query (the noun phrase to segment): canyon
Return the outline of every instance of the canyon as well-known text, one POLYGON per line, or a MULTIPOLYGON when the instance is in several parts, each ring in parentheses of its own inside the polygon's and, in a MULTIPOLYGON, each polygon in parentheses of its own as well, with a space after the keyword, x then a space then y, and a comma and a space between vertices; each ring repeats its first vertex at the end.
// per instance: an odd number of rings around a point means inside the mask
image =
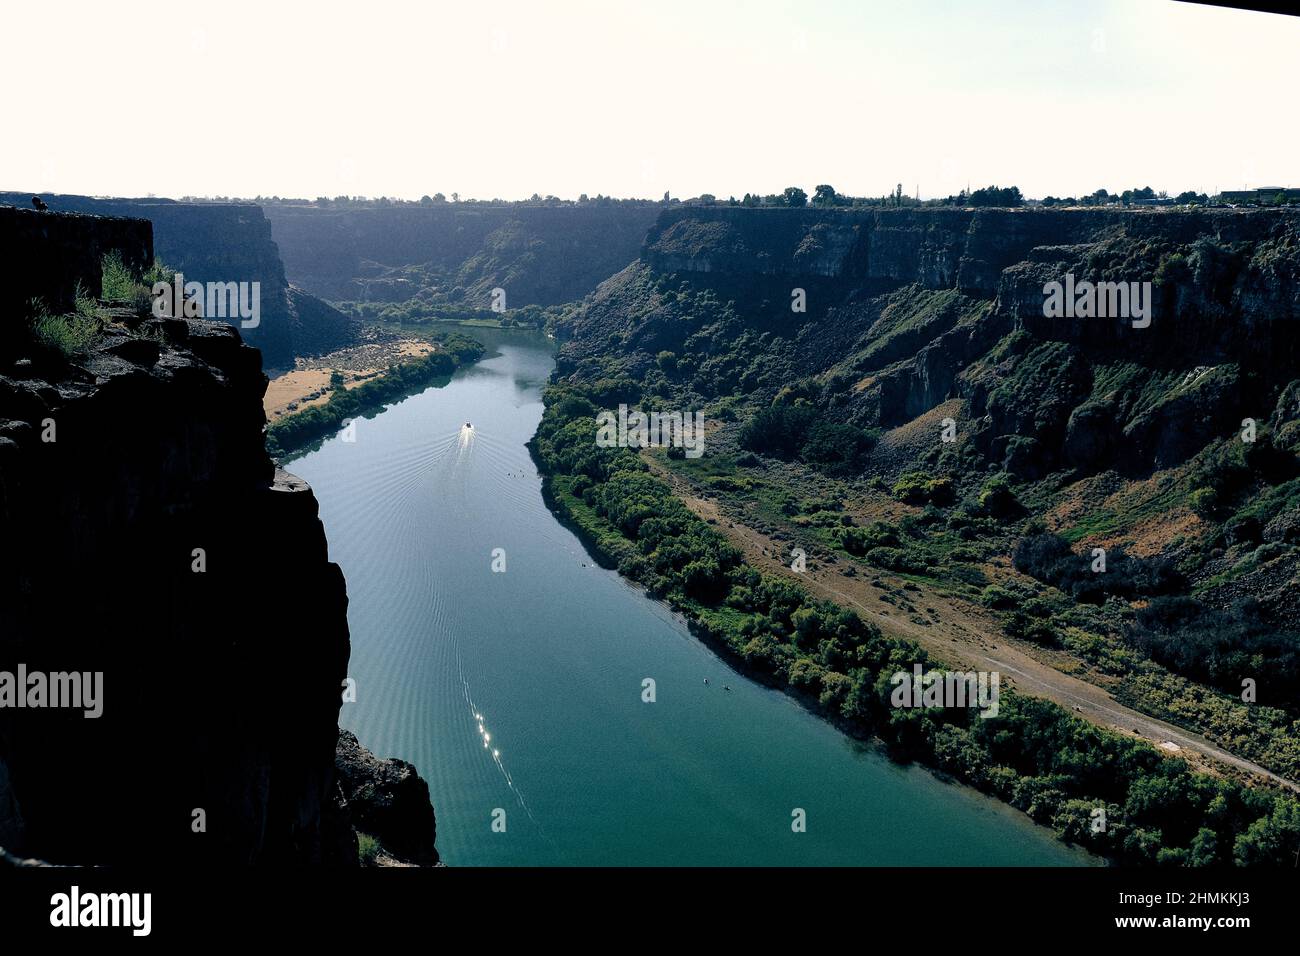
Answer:
MULTIPOLYGON (((139 274, 158 256, 198 281, 258 281, 272 291, 259 331, 198 319, 121 317, 76 361, 30 347, 19 322, 0 323, 0 518, 6 543, 0 669, 103 671, 107 704, 93 731, 55 715, 0 710, 0 847, 57 861, 144 859, 356 863, 361 833, 381 840, 385 859, 427 865, 438 861, 429 788, 409 762, 376 759, 337 726, 350 652, 347 586, 329 554, 313 490, 266 456, 263 370, 357 342, 357 322, 325 301, 427 302, 482 310, 499 287, 513 308, 562 306, 547 320, 559 343, 547 415, 640 404, 708 418, 708 455, 653 461, 708 523, 752 528, 767 543, 797 541, 817 567, 876 575, 881 594, 927 624, 905 594, 908 573, 953 600, 1006 602, 1006 586, 1028 607, 1051 597, 1010 567, 1015 536, 1043 527, 1081 546, 1121 547, 1183 568, 1198 601, 1225 614, 1246 601, 1264 625, 1284 630, 1300 619, 1294 455, 1300 445, 1300 226, 1288 210, 766 208, 642 203, 551 208, 484 204, 349 208, 304 204, 181 203, 52 196, 48 213, 0 206, 0 234, 24 279, 3 291, 11 316, 36 297, 60 311, 100 292, 99 260, 110 251, 139 274), (744 427, 766 410, 792 408, 870 438, 871 454, 846 469, 750 449, 744 427), (1143 282, 1150 322, 1095 321, 1043 308, 1049 289, 1068 278, 1090 283, 1143 282), (127 741, 141 774, 130 792, 113 790, 114 741, 127 741), (1233 442, 1244 420, 1259 422, 1263 441, 1239 455, 1233 442), (97 795, 92 811, 67 824, 87 787, 97 795), (936 440, 941 419, 961 437, 950 444, 936 440), (900 537, 927 552, 909 565, 900 537), (204 809, 209 832, 191 831, 195 809, 204 809), (60 213, 75 202, 109 216, 60 213)), ((1046 645, 1055 664, 1134 695, 1085 631, 1103 618, 1059 609, 1075 632, 1046 645)), ((1290 781, 1295 763, 1284 707, 1231 720, 1271 722, 1265 746, 1205 735, 1290 781)), ((609 524, 584 527, 610 564, 644 574, 644 558, 609 524)), ((587 475, 548 474, 548 502, 592 506, 600 468, 587 475)), ((802 664, 790 671, 809 695, 844 693, 847 675, 802 664)), ((1106 610, 1114 642, 1143 605, 1106 610)), ((663 582, 655 595, 692 603, 663 582)), ((678 553, 653 559, 675 575, 678 553)), ((1008 644, 1042 656, 1019 635, 1008 644)))

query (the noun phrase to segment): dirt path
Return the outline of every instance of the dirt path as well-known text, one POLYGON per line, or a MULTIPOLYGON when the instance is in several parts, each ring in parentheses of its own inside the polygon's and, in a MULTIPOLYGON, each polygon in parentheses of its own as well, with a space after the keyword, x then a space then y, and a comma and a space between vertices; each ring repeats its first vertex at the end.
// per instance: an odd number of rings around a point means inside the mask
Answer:
MULTIPOLYGON (((1212 773, 1222 772, 1215 762, 1297 791, 1300 786, 1263 767, 1231 753, 1199 735, 1141 713, 1115 700, 1108 690, 1062 672, 1032 657, 988 620, 985 611, 918 584, 919 590, 904 592, 916 610, 914 614, 881 599, 891 593, 873 585, 866 577, 845 577, 832 565, 812 564, 806 572, 793 572, 787 562, 790 544, 769 537, 723 513, 717 501, 697 496, 688 482, 648 456, 643 456, 654 472, 669 482, 677 496, 697 515, 712 522, 758 568, 797 580, 816 595, 854 608, 890 635, 911 639, 943 661, 966 668, 998 672, 1004 681, 1022 692, 1052 700, 1093 723, 1116 732, 1143 737, 1167 753, 1175 754, 1212 773)), ((887 573, 879 572, 880 579, 891 579, 887 573)))

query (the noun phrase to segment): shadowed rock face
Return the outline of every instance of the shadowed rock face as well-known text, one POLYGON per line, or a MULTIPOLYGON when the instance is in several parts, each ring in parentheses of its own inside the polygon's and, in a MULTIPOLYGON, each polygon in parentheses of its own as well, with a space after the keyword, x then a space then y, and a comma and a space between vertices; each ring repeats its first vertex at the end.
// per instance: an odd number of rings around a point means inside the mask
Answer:
POLYGON ((51 312, 72 311, 78 282, 86 295, 97 296, 101 293, 101 257, 106 253, 116 251, 128 266, 138 271, 147 268, 153 258, 153 242, 149 224, 140 220, 66 215, 0 205, 0 252, 13 279, 0 284, 0 357, 21 338, 23 321, 30 315, 29 299, 40 299, 51 312))
POLYGON ((405 266, 425 268, 448 300, 483 309, 489 308, 492 288, 505 288, 509 307, 555 305, 579 299, 634 259, 661 206, 650 203, 552 207, 512 204, 464 203, 380 208, 319 207, 311 205, 270 204, 265 207, 291 281, 314 294, 336 300, 395 302, 410 298, 420 286, 402 273, 405 266))
MULTIPOLYGON (((109 324, 92 350, 69 359, 0 353, 0 672, 101 674, 98 719, 76 709, 0 707, 0 844, 13 853, 58 863, 167 862, 255 863, 356 862, 355 836, 335 782, 337 722, 349 654, 346 589, 341 570, 330 561, 314 494, 304 482, 276 468, 264 450, 262 396, 266 383, 258 356, 229 324, 199 320, 147 319, 135 326, 109 324)), ((121 222, 84 218, 76 227, 97 236, 96 250, 118 240, 121 222)), ((88 260, 69 255, 61 283, 70 287, 88 260)), ((412 839, 432 853, 432 816, 423 790, 428 827, 412 839)), ((148 247, 148 223, 133 227, 148 247)))
MULTIPOLYGON (((183 273, 188 282, 260 282, 260 323, 255 328, 240 328, 246 342, 261 351, 266 369, 291 367, 295 356, 315 354, 352 344, 357 325, 324 303, 288 285, 281 258, 262 208, 250 203, 186 203, 163 199, 102 199, 71 195, 44 195, 51 211, 142 219, 152 222, 156 254, 166 265, 183 273)), ((0 204, 27 205, 31 199, 28 194, 0 193, 0 204)), ((93 246, 83 243, 78 247, 93 255, 93 246)), ((50 261, 44 253, 36 261, 50 261)))
POLYGON ((398 759, 380 760, 364 748, 350 732, 340 731, 336 758, 337 786, 354 830, 377 838, 386 850, 403 862, 424 866, 435 865, 439 860, 435 845, 435 821, 427 784, 420 778, 413 765, 398 759))
POLYGON ((127 361, 100 349, 85 362, 86 380, 54 383, 0 376, 0 482, 3 486, 2 670, 103 672, 103 716, 48 710, 0 710, 9 783, 25 822, 24 849, 53 861, 101 862, 175 857, 254 862, 320 858, 319 818, 328 787, 348 645, 345 587, 340 570, 329 560, 311 489, 274 469, 262 447, 260 397, 264 384, 257 356, 228 325, 183 320, 168 324, 169 345, 153 363, 127 361), (195 808, 206 811, 208 833, 192 834, 189 821, 195 808), (55 441, 42 442, 43 423, 53 423, 55 441), (198 548, 206 570, 195 571, 198 548))
MULTIPOLYGON (((1135 472, 1178 465, 1248 415, 1266 416, 1300 364, 1300 215, 1287 210, 827 209, 763 209, 683 206, 665 210, 648 233, 638 262, 601 285, 568 327, 557 365, 561 374, 601 375, 612 342, 632 373, 641 375, 661 349, 685 355, 716 379, 727 380, 727 343, 748 333, 763 360, 784 363, 791 377, 823 375, 832 369, 852 382, 842 414, 857 425, 890 428, 905 424, 950 399, 964 399, 982 450, 1001 460, 1009 436, 1024 436, 1008 466, 1025 477, 1064 465, 1135 472), (1079 280, 1149 284, 1150 325, 1142 329, 1123 319, 1044 317, 1044 285, 1069 273, 1079 280), (1141 367, 1123 378, 1132 384, 1127 396, 1107 397, 1099 371, 1127 363, 1141 367), (791 293, 806 291, 807 312, 791 312, 791 293), (990 358, 992 350, 1013 333, 1021 337, 1005 354, 990 358), (726 306, 712 309, 701 295, 726 306)), ((760 364, 725 388, 750 392, 761 377, 760 364)), ((693 386, 705 396, 719 385, 701 377, 693 386)), ((769 396, 789 381, 767 382, 769 396)))
POLYGON ((1002 270, 1036 256, 1039 247, 1087 246, 1122 233, 1136 239, 1160 239, 1173 243, 1188 243, 1207 233, 1227 241, 1264 239, 1285 213, 1239 213, 1229 210, 1171 211, 923 208, 885 209, 769 208, 680 206, 663 211, 647 234, 641 258, 655 269, 666 272, 713 272, 743 275, 816 276, 839 278, 860 288, 918 283, 927 288, 960 288, 963 292, 991 297, 998 293, 1002 270))

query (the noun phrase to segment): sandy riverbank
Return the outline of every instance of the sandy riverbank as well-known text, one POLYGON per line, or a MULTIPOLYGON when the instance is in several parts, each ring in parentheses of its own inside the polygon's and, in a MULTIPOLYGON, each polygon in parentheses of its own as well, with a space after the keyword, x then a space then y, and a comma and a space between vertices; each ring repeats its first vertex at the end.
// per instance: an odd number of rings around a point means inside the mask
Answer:
POLYGON ((434 351, 436 345, 421 339, 394 336, 390 339, 375 340, 317 357, 296 359, 295 368, 271 379, 263 398, 264 408, 268 421, 274 421, 287 414, 325 403, 329 396, 331 375, 336 371, 343 375, 346 388, 350 389, 383 372, 391 365, 422 357, 434 351))

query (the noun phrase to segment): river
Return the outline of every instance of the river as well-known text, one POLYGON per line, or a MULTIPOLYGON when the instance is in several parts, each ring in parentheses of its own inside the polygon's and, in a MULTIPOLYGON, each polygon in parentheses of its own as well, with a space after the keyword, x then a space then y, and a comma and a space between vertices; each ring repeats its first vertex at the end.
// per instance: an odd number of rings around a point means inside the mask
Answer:
POLYGON ((378 755, 406 758, 429 783, 437 817, 437 847, 449 865, 1078 865, 1096 862, 999 802, 915 768, 899 766, 814 717, 784 695, 739 676, 690 634, 681 618, 594 562, 574 535, 557 522, 542 500, 539 477, 525 447, 542 414, 541 390, 554 365, 549 341, 536 333, 469 329, 490 347, 490 358, 355 425, 355 441, 335 437, 286 465, 315 488, 331 550, 347 577, 356 701, 343 704, 340 722, 378 755), (644 679, 654 680, 655 702, 643 702, 644 679), (791 826, 802 809, 804 832, 791 826))

